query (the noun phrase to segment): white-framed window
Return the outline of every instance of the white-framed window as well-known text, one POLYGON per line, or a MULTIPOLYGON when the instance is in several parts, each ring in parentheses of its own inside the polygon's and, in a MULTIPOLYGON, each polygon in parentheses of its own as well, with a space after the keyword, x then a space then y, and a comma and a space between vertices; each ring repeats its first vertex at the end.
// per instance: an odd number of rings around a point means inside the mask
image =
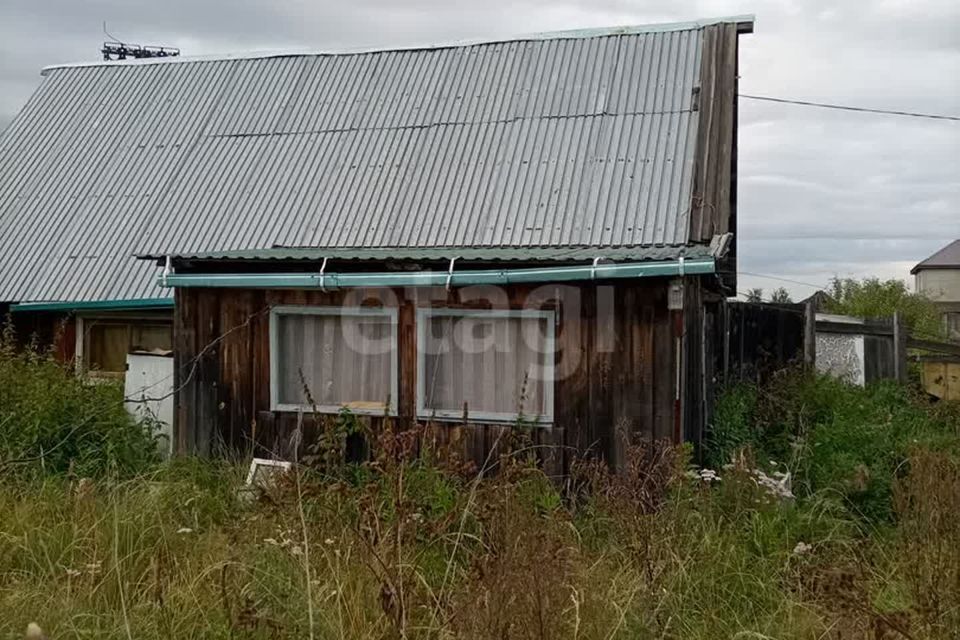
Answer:
POLYGON ((553 421, 555 346, 555 312, 545 310, 497 310, 419 309, 417 315, 418 354, 417 389, 417 414, 422 419, 463 420, 477 422, 513 422, 519 419, 548 426, 553 421))
POLYGON ((393 308, 353 307, 279 306, 270 309, 270 388, 272 409, 280 411, 317 410, 324 413, 335 413, 346 407, 356 413, 381 415, 396 413, 398 386, 397 310, 393 308), (308 392, 313 404, 308 401, 308 392))

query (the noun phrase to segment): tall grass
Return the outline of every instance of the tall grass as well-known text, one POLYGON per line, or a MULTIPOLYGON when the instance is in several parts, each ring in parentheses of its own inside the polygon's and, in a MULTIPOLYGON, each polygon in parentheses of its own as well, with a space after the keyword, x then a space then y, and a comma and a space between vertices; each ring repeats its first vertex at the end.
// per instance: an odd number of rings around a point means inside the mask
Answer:
POLYGON ((538 470, 520 463, 476 484, 423 463, 403 463, 386 476, 372 471, 363 484, 303 475, 299 492, 291 477, 247 505, 234 494, 243 469, 190 461, 175 462, 148 476, 122 482, 89 483, 56 479, 0 489, 0 637, 13 637, 34 620, 54 638, 683 638, 950 638, 957 623, 958 478, 956 464, 939 454, 918 454, 896 486, 899 526, 869 536, 837 501, 813 498, 786 505, 768 496, 744 470, 730 470, 712 485, 671 472, 663 499, 647 511, 629 499, 661 469, 651 468, 632 478, 612 476, 597 481, 591 494, 565 500, 538 470))
POLYGON ((495 461, 496 475, 468 471, 448 452, 413 452, 421 433, 382 433, 375 461, 346 464, 336 424, 304 465, 253 496, 238 491, 245 469, 226 461, 174 460, 127 479, 111 473, 90 479, 73 474, 3 477, 0 496, 0 637, 19 638, 29 622, 39 623, 51 638, 258 638, 383 639, 692 639, 953 638, 960 622, 960 479, 954 410, 932 406, 896 387, 859 390, 803 376, 781 379, 765 390, 738 389, 727 395, 711 456, 721 475, 691 474, 691 451, 662 444, 634 447, 622 473, 612 473, 599 461, 581 460, 563 487, 549 480, 527 457, 522 435, 495 461), (796 499, 782 500, 757 483, 753 467, 773 465, 796 473, 796 499))

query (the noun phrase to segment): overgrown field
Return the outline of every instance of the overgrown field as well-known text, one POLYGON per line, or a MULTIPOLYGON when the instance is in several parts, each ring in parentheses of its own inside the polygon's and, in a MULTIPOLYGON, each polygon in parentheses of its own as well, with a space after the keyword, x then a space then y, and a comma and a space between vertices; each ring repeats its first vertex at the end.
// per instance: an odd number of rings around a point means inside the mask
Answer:
POLYGON ((38 623, 51 638, 318 638, 621 639, 956 638, 960 623, 960 418, 957 407, 935 406, 895 385, 856 390, 827 379, 787 374, 764 389, 732 388, 722 401, 706 458, 710 471, 692 466, 690 451, 658 446, 635 449, 626 472, 613 476, 600 463, 580 462, 569 482, 555 483, 538 471, 519 431, 509 453, 492 462, 498 472, 483 478, 441 450, 412 458, 413 433, 383 435, 377 460, 361 466, 341 462, 337 432, 309 464, 255 495, 238 492, 245 468, 238 463, 183 460, 162 464, 128 446, 149 436, 111 410, 106 388, 91 388, 8 354, 0 369, 1 384, 19 387, 0 389, 0 420, 5 440, 0 446, 0 638, 20 638, 29 621, 38 623), (51 407, 30 409, 25 395, 50 399, 51 407), (793 499, 781 474, 791 473, 793 499))

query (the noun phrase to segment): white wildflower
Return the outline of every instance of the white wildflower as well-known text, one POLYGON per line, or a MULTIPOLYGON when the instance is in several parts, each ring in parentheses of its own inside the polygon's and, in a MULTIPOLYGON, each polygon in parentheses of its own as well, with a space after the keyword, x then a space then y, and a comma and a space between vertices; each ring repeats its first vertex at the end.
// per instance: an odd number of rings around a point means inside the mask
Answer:
POLYGON ((752 471, 752 475, 756 483, 774 497, 784 499, 792 499, 796 496, 792 493, 791 482, 791 473, 775 472, 771 475, 768 475, 761 470, 756 469, 752 471))
POLYGON ((797 543, 793 550, 793 555, 804 555, 812 550, 812 546, 802 541, 797 543))
POLYGON ((78 577, 83 574, 82 573, 81 571, 75 569, 69 568, 68 567, 65 571, 68 577, 78 577))
POLYGON ((686 475, 689 479, 702 481, 708 484, 715 482, 719 482, 721 478, 715 470, 704 468, 699 470, 690 470, 686 472, 686 475))
POLYGON ((324 540, 325 544, 329 546, 334 544, 335 542, 335 540, 331 538, 328 538, 324 540))
POLYGON ((43 640, 47 638, 42 629, 36 622, 30 622, 27 627, 25 636, 27 640, 43 640))
POLYGON ((699 475, 700 479, 708 484, 714 482, 719 482, 720 478, 716 471, 711 469, 704 468, 700 470, 699 475))
POLYGON ((302 548, 298 545, 294 545, 290 550, 290 552, 294 555, 299 556, 303 554, 302 548))

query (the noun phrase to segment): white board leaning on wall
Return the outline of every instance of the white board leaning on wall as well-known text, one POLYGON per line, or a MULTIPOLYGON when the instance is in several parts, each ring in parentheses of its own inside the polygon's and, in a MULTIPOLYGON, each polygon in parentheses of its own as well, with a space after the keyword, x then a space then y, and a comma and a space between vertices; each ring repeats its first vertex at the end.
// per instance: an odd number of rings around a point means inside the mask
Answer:
POLYGON ((158 425, 160 439, 158 444, 164 456, 172 455, 172 434, 174 400, 173 395, 173 358, 171 352, 154 353, 150 352, 134 352, 127 354, 127 367, 124 380, 125 407, 130 414, 139 419, 147 419, 158 425))

